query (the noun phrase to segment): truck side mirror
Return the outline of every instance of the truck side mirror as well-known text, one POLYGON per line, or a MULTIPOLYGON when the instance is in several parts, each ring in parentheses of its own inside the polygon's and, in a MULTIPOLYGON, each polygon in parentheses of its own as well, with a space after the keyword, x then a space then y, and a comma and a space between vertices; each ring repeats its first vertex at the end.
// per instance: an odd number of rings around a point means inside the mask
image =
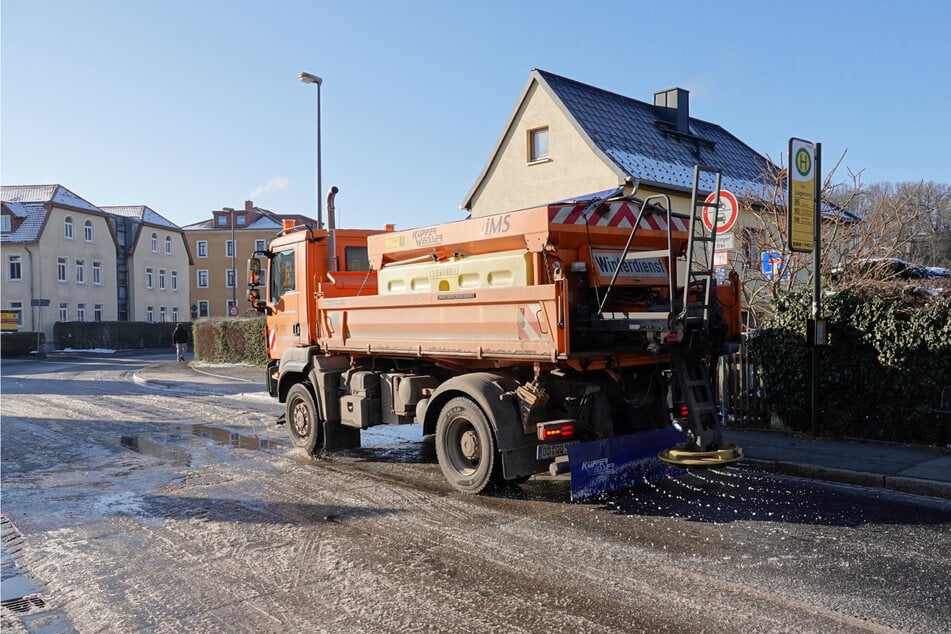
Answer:
POLYGON ((248 275, 249 287, 255 288, 261 286, 263 277, 262 273, 263 269, 262 264, 260 259, 256 257, 253 257, 248 260, 248 275))

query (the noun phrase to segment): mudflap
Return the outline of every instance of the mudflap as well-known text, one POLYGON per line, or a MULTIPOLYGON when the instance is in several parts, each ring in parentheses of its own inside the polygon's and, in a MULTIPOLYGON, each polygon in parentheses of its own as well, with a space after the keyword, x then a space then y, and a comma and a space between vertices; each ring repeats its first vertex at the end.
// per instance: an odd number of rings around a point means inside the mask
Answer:
POLYGON ((580 500, 601 494, 685 473, 686 469, 670 467, 659 460, 658 453, 672 446, 685 442, 685 433, 673 427, 569 445, 568 451, 571 479, 571 501, 580 500))

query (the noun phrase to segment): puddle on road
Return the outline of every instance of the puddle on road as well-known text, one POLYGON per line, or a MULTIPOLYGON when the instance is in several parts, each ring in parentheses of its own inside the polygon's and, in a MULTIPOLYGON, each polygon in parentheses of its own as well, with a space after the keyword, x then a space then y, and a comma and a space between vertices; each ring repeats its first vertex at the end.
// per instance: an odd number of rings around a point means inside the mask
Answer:
POLYGON ((189 435, 209 439, 219 444, 249 450, 286 449, 290 447, 289 441, 278 439, 267 439, 200 424, 182 425, 174 427, 167 432, 157 432, 134 435, 126 435, 119 437, 118 442, 121 446, 143 455, 157 457, 175 466, 191 466, 191 453, 188 449, 174 445, 176 438, 189 435))

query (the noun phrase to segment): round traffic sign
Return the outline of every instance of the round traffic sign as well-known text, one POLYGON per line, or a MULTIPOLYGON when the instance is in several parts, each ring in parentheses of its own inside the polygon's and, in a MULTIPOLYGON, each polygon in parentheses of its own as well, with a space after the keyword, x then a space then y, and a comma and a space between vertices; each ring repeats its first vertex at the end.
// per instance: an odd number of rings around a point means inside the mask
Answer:
POLYGON ((231 305, 228 310, 229 316, 234 317, 238 316, 239 312, 239 308, 235 305, 231 305))
MULTIPOLYGON (((739 206, 736 197, 730 192, 726 190, 721 190, 719 207, 716 211, 716 226, 718 234, 729 232, 735 226, 739 213, 739 206)), ((709 232, 713 232, 715 207, 704 207, 702 219, 704 225, 709 232)), ((714 192, 707 196, 705 200, 707 204, 714 203, 716 199, 716 193, 714 192)))

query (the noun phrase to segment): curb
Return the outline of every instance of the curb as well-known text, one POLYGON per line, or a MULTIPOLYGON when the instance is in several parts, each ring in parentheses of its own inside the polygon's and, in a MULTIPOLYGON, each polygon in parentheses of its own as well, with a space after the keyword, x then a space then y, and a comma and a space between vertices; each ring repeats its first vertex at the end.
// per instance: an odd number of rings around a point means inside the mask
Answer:
POLYGON ((880 488, 905 493, 951 500, 951 483, 947 483, 902 476, 895 476, 796 463, 746 458, 743 462, 756 466, 771 472, 806 478, 873 488, 880 488))

